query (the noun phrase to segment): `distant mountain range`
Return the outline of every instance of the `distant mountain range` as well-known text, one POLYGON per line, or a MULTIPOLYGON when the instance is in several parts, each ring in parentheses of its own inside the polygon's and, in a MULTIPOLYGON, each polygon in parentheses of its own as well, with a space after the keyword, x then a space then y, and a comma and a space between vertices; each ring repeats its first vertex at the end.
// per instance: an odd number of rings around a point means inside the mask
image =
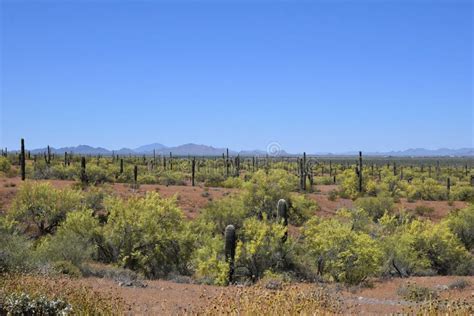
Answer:
MULTIPOLYGON (((206 145, 194 144, 190 143, 178 146, 169 147, 159 143, 155 143, 132 149, 128 148, 123 148, 116 150, 111 150, 101 147, 93 147, 86 145, 81 145, 73 147, 51 148, 52 152, 58 154, 64 154, 64 152, 86 155, 103 155, 105 156, 114 154, 123 155, 152 155, 154 150, 157 155, 168 155, 171 153, 175 156, 220 156, 226 152, 226 148, 218 148, 206 145)), ((466 148, 454 149, 442 148, 433 150, 421 148, 415 148, 402 151, 378 152, 364 152, 364 156, 381 156, 404 157, 438 157, 442 156, 451 157, 474 157, 474 148, 466 148)), ((268 152, 264 150, 259 150, 237 151, 229 149, 229 154, 233 156, 239 155, 244 156, 265 156, 268 152)), ((308 153, 308 155, 325 156, 355 156, 359 152, 329 153, 318 152, 312 153, 308 153)), ((290 154, 283 150, 280 150, 272 156, 297 156, 302 154, 290 154)), ((29 151, 33 154, 46 152, 48 148, 37 148, 29 151)))

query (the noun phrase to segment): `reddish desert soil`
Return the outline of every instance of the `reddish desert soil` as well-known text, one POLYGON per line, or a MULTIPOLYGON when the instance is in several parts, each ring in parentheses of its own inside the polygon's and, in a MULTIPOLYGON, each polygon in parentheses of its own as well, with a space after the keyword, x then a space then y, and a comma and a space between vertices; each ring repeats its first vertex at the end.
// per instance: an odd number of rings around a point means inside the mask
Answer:
MULTIPOLYGON (((110 279, 87 278, 73 281, 92 287, 95 291, 105 293, 113 293, 124 300, 126 304, 126 313, 133 315, 174 315, 193 314, 198 311, 202 311, 209 307, 214 298, 218 297, 223 291, 233 293, 237 290, 237 286, 222 287, 191 284, 181 284, 163 280, 143 281, 147 288, 123 287, 110 279)), ((341 298, 348 313, 365 314, 386 314, 406 311, 414 303, 403 300, 397 293, 398 288, 407 282, 415 283, 420 286, 428 287, 433 290, 438 290, 441 298, 453 300, 463 299, 470 304, 474 304, 474 277, 462 277, 470 282, 470 286, 462 290, 450 290, 445 288, 460 277, 414 277, 407 279, 395 279, 379 281, 375 281, 372 288, 364 288, 342 289, 337 295, 341 298)), ((304 292, 317 285, 310 284, 296 284, 304 292)), ((334 288, 331 284, 329 289, 334 288)))

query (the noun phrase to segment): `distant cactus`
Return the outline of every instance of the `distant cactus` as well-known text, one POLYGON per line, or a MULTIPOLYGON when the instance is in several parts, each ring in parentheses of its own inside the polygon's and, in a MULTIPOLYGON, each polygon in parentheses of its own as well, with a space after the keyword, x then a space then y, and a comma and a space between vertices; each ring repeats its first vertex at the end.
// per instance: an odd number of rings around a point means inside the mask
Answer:
POLYGON ((232 283, 233 279, 234 269, 235 251, 236 247, 236 231, 234 225, 228 225, 225 229, 225 259, 229 264, 229 270, 228 283, 232 283))
POLYGON ((81 171, 80 175, 81 183, 83 184, 87 184, 86 166, 86 159, 85 157, 81 157, 81 171))
MULTIPOLYGON (((287 202, 283 199, 280 199, 277 204, 277 218, 278 222, 283 224, 286 228, 288 225, 288 218, 289 214, 288 210, 288 206, 287 202)), ((284 243, 287 239, 288 235, 288 231, 286 230, 285 235, 281 238, 284 243)))
POLYGON ((120 174, 123 174, 124 170, 124 162, 122 157, 120 160, 120 174))
POLYGON ((20 156, 21 173, 21 177, 22 181, 24 181, 26 177, 26 170, 25 153, 25 149, 24 140, 22 137, 21 142, 21 152, 20 156))
POLYGON ((363 189, 363 172, 362 157, 362 153, 363 152, 359 151, 359 162, 358 183, 358 187, 359 193, 362 193, 363 189))
POLYGON ((195 185, 195 174, 196 160, 194 157, 192 160, 192 171, 191 169, 192 173, 191 171, 192 175, 192 184, 193 188, 195 185))
POLYGON ((449 199, 451 186, 451 181, 449 177, 447 179, 447 185, 446 183, 447 191, 447 195, 449 199))
POLYGON ((138 180, 138 167, 136 164, 134 167, 134 183, 137 188, 138 180))

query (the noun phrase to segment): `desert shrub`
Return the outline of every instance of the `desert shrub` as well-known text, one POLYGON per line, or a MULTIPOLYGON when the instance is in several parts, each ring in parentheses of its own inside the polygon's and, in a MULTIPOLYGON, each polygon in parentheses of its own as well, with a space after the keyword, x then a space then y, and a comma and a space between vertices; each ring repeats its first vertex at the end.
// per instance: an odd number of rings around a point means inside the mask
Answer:
POLYGON ((470 206, 463 209, 459 210, 452 211, 449 215, 444 221, 452 232, 453 232, 470 252, 474 249, 474 205, 470 205, 470 206))
POLYGON ((358 187, 359 183, 358 177, 356 173, 353 169, 346 169, 339 177, 341 182, 339 195, 342 197, 347 198, 356 199, 359 195, 358 187))
POLYGON ((419 302, 435 299, 439 296, 437 292, 426 287, 420 286, 415 283, 408 282, 398 288, 397 293, 399 296, 408 301, 419 302))
POLYGON ((9 160, 6 158, 2 156, 0 156, 0 172, 7 173, 9 172, 11 168, 11 164, 9 160))
POLYGON ((159 175, 159 183, 163 185, 186 185, 186 177, 184 173, 177 171, 166 170, 166 171, 161 172, 159 175))
POLYGON ((434 212, 434 208, 427 206, 423 205, 419 205, 415 207, 414 212, 416 214, 420 216, 426 216, 431 214, 434 212))
MULTIPOLYGON (((69 312, 73 314, 82 315, 110 315, 121 314, 126 307, 122 299, 112 293, 100 293, 87 286, 66 278, 15 274, 4 274, 0 279, 0 314, 6 314, 8 310, 1 311, 2 306, 6 306, 6 298, 21 298, 21 300, 7 306, 21 308, 33 303, 35 307, 54 307, 58 308, 66 304, 70 306, 69 312)), ((45 309, 35 309, 34 313, 31 309, 29 313, 23 310, 18 314, 23 315, 54 315, 61 314, 56 312, 44 313, 45 309)))
POLYGON ((225 179, 224 174, 220 173, 214 171, 209 173, 201 172, 197 172, 195 176, 196 181, 199 182, 203 183, 207 187, 219 187, 225 179))
POLYGON ((447 195, 446 187, 440 184, 434 179, 429 178, 423 181, 419 179, 414 179, 412 183, 409 188, 408 198, 415 200, 442 200, 446 199, 447 195))
POLYGON ((199 216, 199 220, 208 223, 214 223, 215 234, 223 234, 226 226, 230 224, 234 225, 237 229, 242 227, 244 219, 249 216, 249 212, 245 208, 243 200, 240 196, 229 196, 209 203, 201 212, 199 216))
POLYGON ((376 221, 382 217, 386 213, 390 213, 393 211, 394 203, 392 198, 390 197, 378 196, 380 197, 366 197, 358 198, 355 202, 356 208, 363 209, 367 212, 372 219, 376 221))
POLYGON ((2 299, 3 302, 0 306, 0 313, 10 315, 66 315, 72 312, 72 307, 66 302, 60 299, 49 299, 45 296, 42 295, 33 297, 25 293, 11 293, 2 299))
POLYGON ((319 208, 316 202, 306 197, 305 195, 296 193, 289 193, 289 218, 290 222, 294 225, 299 226, 303 225, 307 220, 313 216, 313 215, 319 208))
POLYGON ((389 269, 400 275, 423 275, 437 273, 442 275, 457 274, 467 274, 471 273, 474 262, 472 257, 465 248, 458 238, 450 231, 446 225, 433 223, 428 221, 413 220, 412 222, 399 226, 396 232, 385 239, 383 243, 386 249, 386 257, 389 264, 389 269))
POLYGON ((401 197, 404 196, 405 192, 408 188, 405 181, 401 181, 399 176, 395 176, 394 174, 389 171, 385 171, 382 180, 380 184, 380 191, 384 192, 384 194, 387 194, 393 198, 397 200, 401 197))
POLYGON ((419 205, 417 206, 416 206, 414 211, 416 215, 421 216, 428 216, 434 213, 434 208, 433 208, 429 206, 423 205, 419 205))
POLYGON ((57 189, 48 183, 40 183, 26 181, 20 188, 13 202, 9 215, 26 226, 34 225, 38 229, 39 235, 51 234, 56 228, 65 218, 68 212, 81 208, 82 193, 68 188, 61 189, 57 189))
POLYGON ((448 286, 449 289, 453 290, 462 290, 471 286, 471 284, 468 279, 460 278, 451 282, 448 286))
POLYGON ((331 190, 328 195, 328 200, 332 201, 336 201, 338 197, 338 191, 336 190, 331 190))
POLYGON ((15 223, 0 215, 0 273, 6 272, 23 271, 28 271, 33 267, 34 263, 32 256, 32 244, 26 237, 18 232, 15 228, 15 223))
POLYGON ((312 210, 308 208, 314 208, 313 211, 316 211, 316 204, 308 200, 303 196, 297 195, 290 193, 298 188, 298 181, 297 177, 281 169, 271 170, 267 173, 262 170, 255 172, 250 180, 243 185, 242 197, 244 202, 244 206, 252 215, 261 217, 264 213, 269 218, 273 218, 278 200, 284 199, 288 202, 290 207, 289 214, 289 222, 296 225, 300 224, 312 215, 312 210))
POLYGON ((474 202, 474 187, 469 186, 465 185, 456 185, 451 188, 451 197, 453 200, 464 201, 469 201, 474 202))
POLYGON ((158 183, 157 177, 156 176, 152 174, 147 173, 145 174, 139 174, 138 177, 138 183, 143 184, 154 184, 158 183))
POLYGON ((319 262, 319 273, 323 275, 326 274, 332 277, 336 281, 351 284, 357 284, 363 281, 368 277, 378 275, 383 255, 381 248, 377 241, 367 234, 363 232, 352 230, 352 224, 349 222, 342 222, 336 219, 328 219, 324 220, 317 218, 312 218, 306 225, 304 229, 304 241, 307 253, 313 258, 313 262, 319 262))
POLYGON ((193 261, 195 273, 195 278, 201 283, 219 285, 225 285, 228 283, 229 267, 229 263, 225 261, 224 248, 224 239, 219 234, 213 237, 201 235, 200 242, 202 245, 195 251, 193 261), (201 239, 205 238, 205 240, 201 239))
POLYGON ((46 236, 40 240, 37 248, 38 254, 45 261, 60 262, 69 262, 78 267, 82 262, 91 258, 96 252, 96 242, 100 237, 100 229, 98 220, 93 215, 93 211, 88 210, 79 211, 68 213, 64 222, 60 224, 55 234, 46 236))
POLYGON ((75 265, 72 262, 68 261, 57 261, 53 263, 52 268, 54 271, 60 274, 68 275, 68 276, 77 278, 82 276, 81 270, 75 265))
MULTIPOLYGON (((89 163, 86 167, 86 174, 87 180, 89 184, 99 184, 107 182, 112 182, 113 180, 113 175, 108 173, 107 169, 102 166, 99 166, 95 164, 91 163, 89 163)), ((79 173, 78 172, 77 177, 79 177, 79 173)))
POLYGON ((118 262, 120 266, 142 272, 149 277, 156 277, 163 276, 171 272, 188 273, 188 265, 193 247, 193 242, 188 223, 185 222, 183 212, 177 207, 175 198, 166 199, 162 198, 155 192, 149 192, 143 197, 133 197, 127 200, 123 200, 116 198, 107 198, 105 202, 105 208, 109 214, 108 221, 104 228, 104 236, 111 250, 112 260, 118 262))
POLYGON ((264 215, 262 220, 251 218, 245 220, 242 228, 238 234, 239 238, 236 249, 236 268, 244 272, 246 277, 255 281, 259 279, 266 270, 280 271, 286 267, 285 258, 290 249, 291 240, 287 240, 287 242, 283 244, 282 239, 285 235, 287 228, 280 224, 271 222, 267 220, 266 215, 264 215))
POLYGON ((50 172, 51 178, 54 178, 64 180, 72 180, 76 177, 78 173, 78 169, 72 166, 64 166, 63 164, 59 164, 52 167, 51 168, 50 172))
POLYGON ((221 186, 225 188, 241 188, 243 184, 243 180, 241 178, 235 177, 229 177, 221 183, 221 186))
POLYGON ((89 186, 85 192, 84 190, 84 204, 85 208, 93 210, 96 213, 104 210, 104 199, 108 196, 112 194, 111 188, 106 185, 101 186, 89 186))

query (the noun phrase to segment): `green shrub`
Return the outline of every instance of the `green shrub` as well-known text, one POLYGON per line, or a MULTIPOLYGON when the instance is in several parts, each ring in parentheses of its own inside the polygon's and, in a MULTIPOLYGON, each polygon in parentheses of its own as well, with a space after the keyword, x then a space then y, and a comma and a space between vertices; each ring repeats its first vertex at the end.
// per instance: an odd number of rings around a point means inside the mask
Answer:
POLYGON ((9 215, 21 223, 26 226, 35 225, 40 235, 50 234, 54 232, 56 228, 65 218, 67 213, 82 208, 82 193, 71 189, 56 189, 50 184, 45 182, 41 183, 26 181, 20 188, 13 202, 9 215))
POLYGON ((45 296, 30 297, 30 295, 23 293, 11 293, 4 298, 2 303, 0 303, 0 314, 15 315, 66 315, 73 311, 71 305, 64 301, 59 299, 49 299, 45 296))
POLYGON ((367 277, 378 275, 383 256, 380 244, 366 233, 352 230, 352 224, 343 222, 336 219, 326 219, 312 218, 306 225, 304 229, 304 240, 307 253, 313 258, 313 262, 319 262, 319 271, 322 275, 326 274, 331 276, 336 281, 351 284, 358 284, 364 281, 367 277))
POLYGON ((74 212, 68 213, 64 222, 60 224, 55 234, 47 236, 41 239, 37 247, 38 255, 45 261, 55 262, 58 261, 64 262, 65 261, 70 262, 77 267, 86 260, 91 259, 96 252, 96 242, 100 237, 100 229, 98 220, 93 215, 93 211, 89 210, 83 210, 74 212))
POLYGON ((474 187, 473 187, 466 185, 456 185, 451 188, 451 197, 453 200, 474 202, 474 187))
POLYGON ((15 272, 28 271, 33 267, 34 263, 32 256, 32 245, 27 238, 18 232, 15 228, 15 223, 0 215, 0 273, 9 272, 15 272))
POLYGON ((431 214, 434 212, 434 208, 428 206, 422 205, 417 205, 414 210, 415 214, 416 214, 420 216, 426 216, 431 214))
POLYGON ((267 270, 280 271, 286 267, 285 257, 291 248, 291 240, 287 240, 284 244, 282 240, 288 228, 280 224, 268 221, 265 214, 262 221, 255 218, 249 218, 244 221, 243 226, 239 232, 239 239, 237 243, 236 254, 236 268, 244 272, 245 276, 253 281, 260 279, 267 270))
POLYGON ((9 160, 6 158, 2 156, 0 156, 0 172, 7 173, 9 172, 11 168, 11 164, 9 160))
POLYGON ((184 173, 178 171, 174 171, 168 170, 167 171, 163 171, 159 176, 159 183, 163 185, 186 185, 186 177, 184 173))
POLYGON ((470 206, 460 210, 456 210, 450 213, 444 221, 448 226, 451 231, 455 234, 464 245, 466 249, 470 251, 474 250, 474 205, 470 205, 470 206))
POLYGON ((228 283, 229 267, 229 263, 225 261, 224 248, 224 239, 219 235, 212 237, 201 235, 200 242, 202 245, 195 251, 193 260, 195 273, 195 277, 199 283, 219 285, 225 285, 228 283))
POLYGON ((399 287, 397 291, 397 294, 404 299, 408 301, 416 302, 420 302, 435 299, 439 296, 437 292, 426 287, 420 286, 415 283, 407 282, 407 283, 399 287))
POLYGON ((474 262, 473 258, 466 249, 457 236, 450 231, 446 224, 437 224, 427 221, 414 220, 398 227, 396 232, 385 239, 383 244, 386 248, 386 257, 389 264, 389 270, 394 269, 398 274, 405 275, 423 275, 437 273, 443 275, 457 274, 460 275, 472 273, 474 262))
POLYGON ((394 203, 393 198, 380 196, 378 197, 366 197, 358 198, 355 202, 356 208, 364 209, 374 221, 379 219, 386 213, 390 213, 393 211, 394 203))
POLYGON ((53 269, 55 272, 77 278, 82 276, 82 274, 79 268, 71 262, 69 261, 57 261, 53 263, 53 269))
POLYGON ((212 232, 215 234, 223 234, 226 226, 230 224, 234 225, 237 229, 243 226, 243 221, 249 216, 249 212, 245 208, 243 200, 240 196, 229 196, 209 203, 200 213, 198 220, 207 223, 213 223, 215 231, 212 232))
POLYGON ((289 214, 289 223, 299 225, 309 218, 317 208, 316 204, 312 201, 308 200, 302 195, 293 194, 292 192, 298 188, 298 180, 296 176, 290 174, 284 170, 276 169, 278 170, 270 170, 267 175, 265 171, 260 170, 253 174, 252 178, 243 185, 242 198, 244 202, 244 208, 249 211, 251 215, 261 217, 264 213, 269 218, 273 218, 278 200, 284 199, 288 202, 290 207, 289 214))
POLYGON ((172 198, 168 199, 161 198, 156 192, 148 192, 144 197, 133 197, 127 200, 123 200, 116 198, 107 198, 105 202, 105 209, 109 214, 107 223, 104 228, 105 237, 111 249, 112 259, 117 262, 123 267, 142 272, 149 277, 157 277, 164 276, 171 272, 188 273, 188 265, 193 247, 193 239, 189 228, 189 224, 185 222, 183 213, 176 205, 176 199, 172 198))

